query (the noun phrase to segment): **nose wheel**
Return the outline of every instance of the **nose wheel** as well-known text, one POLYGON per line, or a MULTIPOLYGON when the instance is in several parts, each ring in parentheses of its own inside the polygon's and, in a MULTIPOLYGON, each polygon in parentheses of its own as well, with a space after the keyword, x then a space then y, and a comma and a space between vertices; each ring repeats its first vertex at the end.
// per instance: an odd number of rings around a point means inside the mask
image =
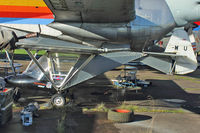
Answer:
POLYGON ((58 107, 63 107, 66 103, 66 99, 60 94, 56 94, 52 96, 51 101, 52 105, 58 107))

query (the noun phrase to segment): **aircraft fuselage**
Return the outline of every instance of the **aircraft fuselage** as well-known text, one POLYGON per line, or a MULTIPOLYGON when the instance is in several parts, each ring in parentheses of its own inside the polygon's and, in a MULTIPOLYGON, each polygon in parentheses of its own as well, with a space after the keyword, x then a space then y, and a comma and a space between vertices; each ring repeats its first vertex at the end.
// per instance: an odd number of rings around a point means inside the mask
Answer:
MULTIPOLYGON (((174 1, 172 0, 135 0, 135 17, 132 21, 128 22, 120 23, 96 23, 72 22, 55 22, 48 25, 48 26, 61 32, 65 35, 76 38, 88 42, 93 42, 93 43, 101 41, 102 43, 123 44, 130 44, 131 50, 136 51, 142 51, 145 45, 150 45, 153 41, 162 39, 164 36, 178 26, 183 26, 189 22, 195 21, 200 19, 199 11, 200 7, 197 0, 192 0, 189 2, 186 0, 185 1, 179 0, 174 1), (195 9, 190 11, 185 9, 188 7, 195 7, 195 9), (87 34, 88 31, 92 34, 87 34), (177 3, 180 6, 176 6, 177 3)), ((48 30, 44 30, 41 35, 48 35, 49 31, 48 30)), ((23 26, 23 28, 14 28, 20 30, 25 31, 23 26)), ((31 30, 27 31, 31 33, 31 30)), ((26 26, 29 27, 29 25, 26 26)))
MULTIPOLYGON (((164 0, 152 0, 148 1, 142 0, 136 0, 136 5, 135 9, 136 11, 136 15, 135 19, 127 23, 64 23, 67 25, 74 26, 91 32, 104 37, 108 39, 109 41, 113 43, 126 44, 131 44, 132 50, 137 51, 141 51, 144 46, 145 42, 153 40, 157 40, 161 39, 164 35, 171 31, 176 25, 175 21, 171 12, 167 4, 164 0)), ((64 33, 69 34, 72 36, 76 36, 77 34, 78 33, 74 33, 73 29, 64 26, 63 23, 53 23, 49 25, 49 26, 62 31, 64 33)))

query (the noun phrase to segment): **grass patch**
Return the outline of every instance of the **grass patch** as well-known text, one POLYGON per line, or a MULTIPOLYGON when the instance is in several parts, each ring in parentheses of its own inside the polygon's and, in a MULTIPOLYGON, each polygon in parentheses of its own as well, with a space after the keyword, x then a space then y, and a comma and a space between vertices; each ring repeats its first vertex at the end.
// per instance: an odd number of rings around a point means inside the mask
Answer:
POLYGON ((82 111, 85 112, 108 112, 109 109, 107 107, 106 108, 104 103, 100 103, 102 104, 98 104, 95 108, 89 108, 91 109, 85 108, 83 108, 82 111))
POLYGON ((155 79, 164 80, 168 80, 170 78, 166 76, 167 77, 163 76, 153 76, 153 77, 148 75, 146 76, 145 74, 145 79, 155 79))
POLYGON ((23 108, 24 107, 20 107, 15 104, 12 105, 13 110, 22 110, 23 108))
POLYGON ((179 79, 184 80, 186 80, 190 81, 194 83, 200 83, 200 80, 197 78, 193 78, 189 77, 181 76, 174 75, 174 79, 179 80, 179 79))
POLYGON ((44 110, 51 109, 51 107, 41 106, 40 106, 39 110, 44 110))
POLYGON ((132 105, 123 104, 120 106, 116 108, 125 109, 126 109, 136 112, 145 112, 160 113, 184 113, 184 110, 180 109, 175 110, 174 108, 174 110, 170 109, 152 109, 144 107, 143 107, 132 105))
POLYGON ((184 88, 184 90, 191 91, 195 91, 200 90, 199 88, 184 88))
MULTIPOLYGON (((23 49, 16 49, 14 52, 14 54, 27 55, 28 55, 26 51, 23 49)), ((64 56, 75 57, 79 57, 79 55, 77 54, 69 54, 59 53, 59 56, 64 56)), ((43 55, 47 52, 45 50, 40 50, 37 55, 43 55)), ((32 54, 35 54, 36 52, 36 50, 31 50, 32 54)), ((5 50, 2 50, 1 53, 5 54, 5 50)))
MULTIPOLYGON (((17 49, 14 51, 14 55, 15 54, 27 55, 27 52, 23 49, 17 49)), ((45 54, 46 51, 44 50, 40 50, 38 53, 38 55, 42 55, 45 54)), ((34 54, 36 53, 36 50, 34 50, 30 51, 34 54)), ((5 50, 0 51, 4 54, 5 54, 5 50)))
MULTIPOLYGON (((116 108, 121 109, 127 109, 138 113, 140 112, 144 112, 159 113, 184 113, 185 111, 181 109, 152 109, 144 107, 137 106, 133 105, 123 104, 120 106, 116 108)), ((82 109, 84 113, 85 112, 108 112, 109 110, 109 108, 105 107, 106 106, 102 103, 98 105, 94 108, 89 108, 91 109, 85 108, 82 109)))

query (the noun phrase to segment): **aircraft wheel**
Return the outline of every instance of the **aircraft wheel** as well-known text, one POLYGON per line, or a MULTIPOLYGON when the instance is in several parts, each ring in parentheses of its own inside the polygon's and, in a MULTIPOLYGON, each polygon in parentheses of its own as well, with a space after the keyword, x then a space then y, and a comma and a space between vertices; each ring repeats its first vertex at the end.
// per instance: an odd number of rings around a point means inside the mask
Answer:
POLYGON ((54 106, 59 107, 63 107, 66 103, 66 101, 64 97, 60 94, 56 94, 52 96, 51 101, 53 105, 54 106))

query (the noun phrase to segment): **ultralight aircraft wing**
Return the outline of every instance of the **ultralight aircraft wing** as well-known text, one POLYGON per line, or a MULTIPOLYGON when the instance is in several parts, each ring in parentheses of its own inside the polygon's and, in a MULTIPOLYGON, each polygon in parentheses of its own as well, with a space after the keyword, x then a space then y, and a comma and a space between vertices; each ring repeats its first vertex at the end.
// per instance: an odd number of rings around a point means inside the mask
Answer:
POLYGON ((40 38, 35 38, 23 40, 19 42, 16 43, 16 46, 21 48, 33 50, 46 50, 50 52, 69 53, 76 53, 93 54, 97 54, 101 51, 98 51, 98 48, 91 47, 78 44, 64 41, 58 40, 48 38, 38 37, 40 38))

